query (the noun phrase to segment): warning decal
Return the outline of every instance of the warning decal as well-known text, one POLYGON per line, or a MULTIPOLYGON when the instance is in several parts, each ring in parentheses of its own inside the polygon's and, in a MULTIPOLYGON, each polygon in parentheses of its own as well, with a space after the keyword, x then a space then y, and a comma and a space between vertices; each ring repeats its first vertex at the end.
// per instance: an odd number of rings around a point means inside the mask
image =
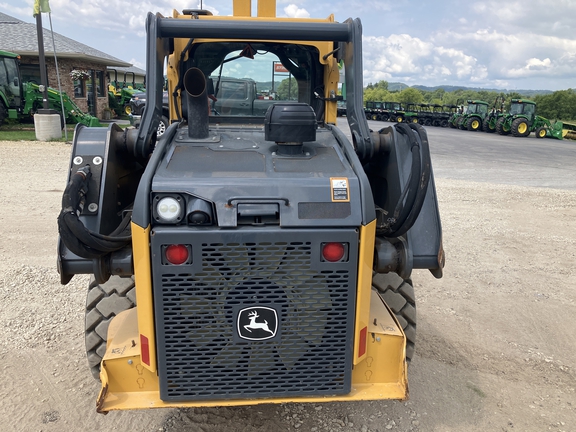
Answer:
POLYGON ((331 188, 331 194, 333 202, 350 202, 349 189, 349 183, 347 178, 330 178, 331 188))

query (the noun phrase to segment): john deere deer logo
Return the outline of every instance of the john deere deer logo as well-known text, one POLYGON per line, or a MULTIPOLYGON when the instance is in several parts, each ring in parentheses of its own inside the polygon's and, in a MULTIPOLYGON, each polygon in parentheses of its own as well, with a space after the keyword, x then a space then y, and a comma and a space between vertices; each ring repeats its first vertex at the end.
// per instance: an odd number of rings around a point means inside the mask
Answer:
POLYGON ((258 306, 243 309, 239 312, 237 324, 238 334, 242 339, 253 340, 264 340, 272 338, 276 335, 278 324, 278 322, 276 310, 268 307, 258 306))
POLYGON ((252 332, 252 330, 261 329, 273 335, 275 333, 268 328, 268 323, 265 319, 263 323, 257 323, 256 320, 259 316, 256 311, 253 311, 248 314, 250 320, 250 324, 244 326, 244 328, 250 332, 252 332))

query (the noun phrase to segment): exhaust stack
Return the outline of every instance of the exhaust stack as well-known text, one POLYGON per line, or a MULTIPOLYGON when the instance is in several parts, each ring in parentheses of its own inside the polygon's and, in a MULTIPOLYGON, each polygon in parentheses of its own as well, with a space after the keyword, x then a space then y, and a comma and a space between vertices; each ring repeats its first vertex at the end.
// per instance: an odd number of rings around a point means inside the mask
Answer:
POLYGON ((200 139, 208 138, 209 134, 209 108, 207 92, 207 82, 203 72, 199 69, 194 67, 187 70, 184 76, 183 83, 187 96, 187 104, 188 136, 191 138, 200 139))

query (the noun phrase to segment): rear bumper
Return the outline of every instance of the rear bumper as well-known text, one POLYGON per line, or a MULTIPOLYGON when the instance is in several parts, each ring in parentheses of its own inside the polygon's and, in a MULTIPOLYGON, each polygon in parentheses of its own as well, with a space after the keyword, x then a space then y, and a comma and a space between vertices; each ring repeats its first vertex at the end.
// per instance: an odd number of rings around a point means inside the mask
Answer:
POLYGON ((97 411, 102 413, 114 410, 123 410, 168 407, 195 407, 252 405, 268 403, 348 401, 390 399, 407 400, 408 394, 407 369, 405 359, 406 338, 393 315, 377 292, 373 290, 370 299, 370 315, 367 338, 367 356, 352 370, 352 389, 348 394, 333 396, 233 399, 223 400, 199 400, 167 402, 160 399, 160 385, 158 375, 150 371, 141 364, 140 339, 137 320, 137 310, 133 309, 122 313, 112 320, 108 332, 108 344, 106 353, 102 362, 100 376, 102 387, 97 402, 97 411))

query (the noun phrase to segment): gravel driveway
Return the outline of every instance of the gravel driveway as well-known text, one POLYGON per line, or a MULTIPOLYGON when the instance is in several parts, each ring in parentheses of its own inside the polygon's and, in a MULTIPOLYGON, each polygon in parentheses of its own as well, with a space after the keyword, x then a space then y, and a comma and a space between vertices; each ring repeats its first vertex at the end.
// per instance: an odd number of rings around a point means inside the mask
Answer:
POLYGON ((426 270, 413 273, 419 317, 416 356, 409 370, 410 402, 381 401, 346 403, 268 405, 252 407, 114 412, 106 416, 95 413, 95 400, 99 387, 90 374, 85 356, 83 323, 87 277, 76 276, 68 286, 61 286, 56 269, 56 224, 69 161, 70 146, 62 143, 16 142, 0 141, 0 326, 4 330, 0 336, 1 430, 12 431, 275 431, 538 431, 576 431, 576 264, 576 191, 528 187, 436 177, 447 258, 444 279, 436 280, 426 270))

